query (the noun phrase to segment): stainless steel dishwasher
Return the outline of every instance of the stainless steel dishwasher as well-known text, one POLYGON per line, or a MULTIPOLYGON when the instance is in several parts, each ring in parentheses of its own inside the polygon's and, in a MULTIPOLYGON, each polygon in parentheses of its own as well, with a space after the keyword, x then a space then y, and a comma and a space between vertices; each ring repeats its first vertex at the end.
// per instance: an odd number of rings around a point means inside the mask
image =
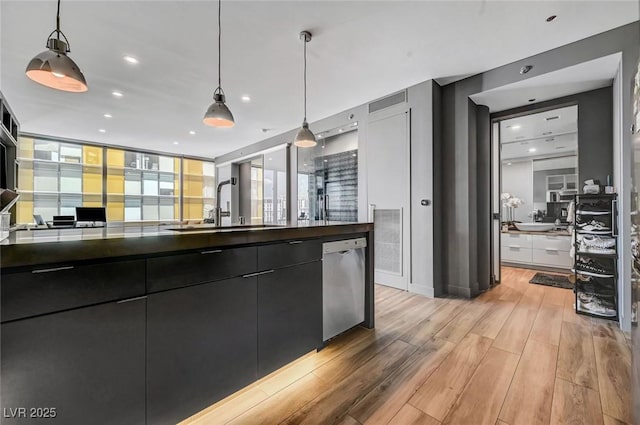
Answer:
POLYGON ((364 321, 365 307, 365 258, 366 238, 352 239, 323 243, 323 340, 326 341, 364 321))

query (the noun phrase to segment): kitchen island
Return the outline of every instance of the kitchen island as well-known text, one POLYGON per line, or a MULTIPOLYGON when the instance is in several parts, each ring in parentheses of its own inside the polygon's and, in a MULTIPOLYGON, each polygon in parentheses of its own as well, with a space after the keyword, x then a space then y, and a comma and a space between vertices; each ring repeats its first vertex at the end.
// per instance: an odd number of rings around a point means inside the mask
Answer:
POLYGON ((2 390, 3 424, 24 424, 42 421, 63 424, 173 424, 197 412, 326 343, 322 336, 322 244, 331 241, 366 237, 365 266, 365 327, 373 328, 373 223, 323 223, 300 225, 228 228, 152 226, 109 226, 104 228, 16 231, 1 246, 2 390))

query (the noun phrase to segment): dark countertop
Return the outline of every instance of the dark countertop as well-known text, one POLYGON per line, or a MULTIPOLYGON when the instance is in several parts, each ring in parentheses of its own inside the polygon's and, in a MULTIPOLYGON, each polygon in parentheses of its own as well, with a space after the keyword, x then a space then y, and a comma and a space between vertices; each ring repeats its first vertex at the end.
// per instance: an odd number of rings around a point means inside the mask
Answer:
POLYGON ((275 225, 271 227, 251 227, 215 228, 206 225, 194 226, 194 230, 186 231, 168 230, 177 225, 119 225, 100 228, 49 229, 41 230, 22 230, 11 232, 10 237, 0 243, 0 267, 4 268, 70 262, 108 258, 167 253, 176 251, 271 242, 286 240, 345 235, 373 231, 373 223, 319 222, 295 223, 283 225, 275 225))

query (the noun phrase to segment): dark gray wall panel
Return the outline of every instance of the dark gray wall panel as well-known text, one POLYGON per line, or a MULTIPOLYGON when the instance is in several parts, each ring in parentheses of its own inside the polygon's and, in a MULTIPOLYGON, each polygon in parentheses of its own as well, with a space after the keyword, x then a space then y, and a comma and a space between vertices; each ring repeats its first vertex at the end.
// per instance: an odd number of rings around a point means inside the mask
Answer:
POLYGON ((489 107, 484 106, 476 106, 476 135, 478 151, 477 154, 477 180, 476 189, 478 206, 477 215, 477 232, 478 272, 477 277, 479 290, 482 291, 489 289, 491 281, 491 202, 491 128, 489 107))

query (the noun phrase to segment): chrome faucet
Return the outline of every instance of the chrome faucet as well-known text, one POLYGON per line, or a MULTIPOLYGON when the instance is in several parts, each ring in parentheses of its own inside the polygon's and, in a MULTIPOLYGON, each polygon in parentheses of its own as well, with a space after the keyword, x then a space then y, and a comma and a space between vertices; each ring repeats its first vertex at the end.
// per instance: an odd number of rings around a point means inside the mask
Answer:
POLYGON ((221 227, 221 217, 230 217, 230 211, 229 202, 227 202, 227 211, 222 211, 221 204, 220 206, 221 201, 220 196, 222 187, 226 185, 237 185, 237 178, 232 176, 229 180, 225 180, 220 182, 217 187, 216 206, 214 209, 215 220, 214 223, 216 227, 221 227))

